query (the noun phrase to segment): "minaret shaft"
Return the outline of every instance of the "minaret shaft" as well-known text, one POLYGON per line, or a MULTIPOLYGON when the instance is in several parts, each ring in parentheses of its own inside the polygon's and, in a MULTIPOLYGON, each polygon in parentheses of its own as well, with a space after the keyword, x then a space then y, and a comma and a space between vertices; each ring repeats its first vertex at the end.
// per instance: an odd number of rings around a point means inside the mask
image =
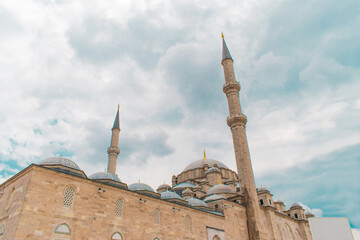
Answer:
POLYGON ((239 179, 240 188, 245 197, 248 230, 249 234, 249 239, 256 240, 264 239, 264 235, 261 234, 262 226, 260 215, 260 209, 255 184, 254 177, 247 140, 245 128, 247 120, 246 116, 242 113, 239 96, 240 84, 236 81, 233 66, 233 61, 229 52, 228 51, 225 41, 223 39, 223 58, 222 63, 224 71, 225 83, 223 87, 223 90, 226 95, 228 101, 229 115, 227 119, 227 123, 230 128, 232 133, 235 156, 239 179), (225 59, 224 56, 228 56, 225 59))

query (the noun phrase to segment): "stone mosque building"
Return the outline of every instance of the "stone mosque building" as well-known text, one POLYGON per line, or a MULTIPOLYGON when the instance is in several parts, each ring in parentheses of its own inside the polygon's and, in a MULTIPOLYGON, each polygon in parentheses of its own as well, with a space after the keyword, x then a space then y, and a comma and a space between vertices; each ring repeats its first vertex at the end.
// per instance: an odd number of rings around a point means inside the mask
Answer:
POLYGON ((68 239, 77 240, 181 240, 185 239, 200 240, 311 240, 312 238, 307 218, 314 216, 310 213, 304 213, 304 209, 296 202, 287 210, 281 200, 273 201, 273 196, 269 190, 263 187, 256 189, 245 130, 247 119, 241 110, 239 97, 240 85, 235 79, 232 58, 223 37, 222 62, 225 79, 223 89, 228 101, 229 115, 227 123, 232 133, 237 168, 235 172, 219 161, 207 158, 205 151, 202 159, 197 160, 186 166, 181 173, 172 177, 172 186, 162 184, 155 190, 145 183, 128 184, 121 181, 116 173, 117 160, 119 153, 120 118, 118 109, 112 131, 111 145, 108 149, 109 158, 107 172, 99 172, 87 176, 73 160, 62 157, 50 157, 37 164, 30 165, 0 185, 0 240, 37 240, 41 239, 62 240, 68 239))

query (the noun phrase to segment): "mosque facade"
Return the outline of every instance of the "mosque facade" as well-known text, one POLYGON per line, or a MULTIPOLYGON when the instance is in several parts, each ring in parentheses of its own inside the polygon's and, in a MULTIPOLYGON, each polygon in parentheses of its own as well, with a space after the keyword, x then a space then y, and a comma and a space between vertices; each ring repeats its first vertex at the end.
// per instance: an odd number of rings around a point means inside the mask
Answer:
POLYGON ((193 161, 180 174, 172 176, 171 185, 162 184, 155 190, 145 183, 126 184, 120 180, 116 173, 117 159, 119 154, 120 118, 118 109, 112 130, 111 144, 108 150, 109 157, 107 171, 86 175, 74 161, 64 157, 52 157, 45 159, 38 164, 32 164, 21 171, 0 185, 0 240, 48 239, 55 240, 97 240, 101 239, 118 240, 175 240, 179 239, 210 240, 312 240, 308 219, 314 215, 305 212, 301 205, 295 203, 287 210, 282 200, 273 201, 273 196, 269 190, 263 187, 256 188, 245 130, 247 119, 242 112, 239 98, 240 84, 236 81, 233 68, 233 60, 223 37, 222 64, 224 70, 225 82, 223 89, 228 101, 229 115, 227 123, 232 133, 236 165, 238 166, 235 172, 219 161, 207 158, 205 151, 203 158, 193 161))

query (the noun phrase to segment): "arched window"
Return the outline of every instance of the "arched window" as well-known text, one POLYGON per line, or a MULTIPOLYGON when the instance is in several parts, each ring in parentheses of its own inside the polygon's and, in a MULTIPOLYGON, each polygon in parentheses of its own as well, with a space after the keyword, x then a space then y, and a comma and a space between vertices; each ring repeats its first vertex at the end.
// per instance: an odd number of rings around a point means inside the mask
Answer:
POLYGON ((272 205, 272 202, 270 198, 269 201, 270 205, 272 205))
POLYGON ((111 240, 123 240, 122 235, 118 232, 117 232, 113 234, 111 238, 111 240))
POLYGON ((260 205, 264 205, 263 199, 260 199, 260 205))
POLYGON ((294 215, 297 220, 298 218, 298 214, 296 212, 294 215))
POLYGON ((0 227, 0 236, 4 234, 5 228, 4 224, 1 224, 0 227))
POLYGON ((55 229, 54 232, 57 234, 61 234, 70 235, 71 233, 69 226, 65 223, 61 223, 63 224, 59 224, 55 229))
POLYGON ((215 235, 212 240, 221 240, 221 238, 217 235, 215 235))
POLYGON ((190 230, 191 226, 191 223, 190 218, 191 217, 187 216, 185 218, 185 224, 186 230, 190 230))
POLYGON ((63 202, 63 206, 66 207, 71 208, 72 206, 75 194, 75 190, 71 187, 70 187, 66 189, 64 196, 63 202))
POLYGON ((156 209, 154 215, 154 223, 156 224, 160 224, 160 210, 158 209, 156 209))
POLYGON ((119 199, 116 203, 115 214, 117 217, 121 217, 122 216, 123 206, 123 201, 119 199))

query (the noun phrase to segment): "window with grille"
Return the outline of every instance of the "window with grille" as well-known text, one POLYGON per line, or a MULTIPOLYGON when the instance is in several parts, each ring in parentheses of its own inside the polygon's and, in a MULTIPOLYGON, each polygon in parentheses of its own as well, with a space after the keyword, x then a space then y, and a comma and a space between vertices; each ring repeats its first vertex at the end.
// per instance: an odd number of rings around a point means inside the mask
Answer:
POLYGON ((160 224, 160 210, 158 209, 155 210, 155 214, 154 223, 156 224, 160 224))
POLYGON ((190 230, 191 225, 190 218, 191 217, 187 216, 185 218, 185 224, 186 230, 190 230))
POLYGON ((117 200, 116 205, 115 211, 115 215, 118 217, 121 217, 122 216, 123 206, 123 201, 121 200, 117 200))
POLYGON ((72 206, 75 193, 74 189, 70 187, 66 189, 64 196, 63 202, 63 206, 66 207, 71 208, 72 206))

